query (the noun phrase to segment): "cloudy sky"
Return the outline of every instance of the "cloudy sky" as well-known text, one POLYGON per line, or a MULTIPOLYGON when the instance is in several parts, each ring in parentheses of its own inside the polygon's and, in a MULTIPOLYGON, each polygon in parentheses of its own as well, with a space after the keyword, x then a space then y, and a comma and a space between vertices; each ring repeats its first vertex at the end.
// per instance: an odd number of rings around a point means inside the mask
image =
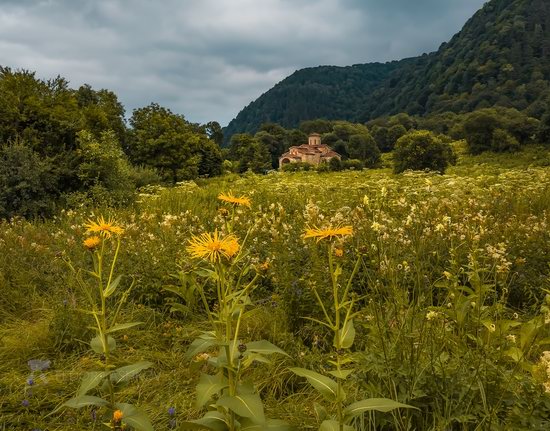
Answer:
POLYGON ((106 88, 116 92, 130 116, 132 109, 156 102, 184 115, 190 121, 204 123, 214 119, 224 126, 246 105, 298 68, 322 65, 342 65, 399 59, 432 51, 458 31, 470 16, 483 5, 484 0, 0 0, 0 65, 34 70, 41 79, 60 75, 68 79, 74 88, 86 82, 96 89, 106 88))

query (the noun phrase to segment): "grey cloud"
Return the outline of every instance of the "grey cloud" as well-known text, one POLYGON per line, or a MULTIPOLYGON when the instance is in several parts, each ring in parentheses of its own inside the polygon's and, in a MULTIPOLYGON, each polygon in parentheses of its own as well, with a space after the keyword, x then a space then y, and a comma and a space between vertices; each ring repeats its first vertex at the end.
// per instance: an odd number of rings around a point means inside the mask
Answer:
POLYGON ((75 87, 85 83, 115 91, 129 112, 134 108, 156 101, 196 122, 216 120, 225 125, 243 107, 296 69, 323 64, 343 65, 398 59, 437 49, 440 43, 449 39, 482 4, 482 0, 274 0, 79 0, 0 0, 0 48, 2 65, 36 70, 38 75, 45 78, 59 74, 66 77, 75 87))

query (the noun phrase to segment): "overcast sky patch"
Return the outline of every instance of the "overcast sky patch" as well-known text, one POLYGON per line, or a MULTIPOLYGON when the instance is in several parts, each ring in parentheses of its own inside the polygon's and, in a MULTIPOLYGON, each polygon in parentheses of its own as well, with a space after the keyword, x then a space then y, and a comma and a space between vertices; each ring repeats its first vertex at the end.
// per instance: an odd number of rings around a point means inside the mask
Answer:
POLYGON ((156 102, 194 122, 218 121, 224 126, 245 106, 295 70, 320 65, 341 65, 396 60, 432 51, 458 31, 470 16, 484 4, 483 0, 163 0, 0 0, 0 65, 34 70, 41 79, 60 75, 68 79, 75 89, 86 82, 96 89, 107 88, 116 93, 130 116, 133 109, 156 102))

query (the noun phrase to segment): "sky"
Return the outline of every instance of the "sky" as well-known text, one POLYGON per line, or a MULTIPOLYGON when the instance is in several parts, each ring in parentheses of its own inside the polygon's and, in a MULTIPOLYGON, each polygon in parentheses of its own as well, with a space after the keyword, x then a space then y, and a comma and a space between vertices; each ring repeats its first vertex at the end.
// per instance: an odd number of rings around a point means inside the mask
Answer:
POLYGON ((0 0, 0 65, 35 71, 38 78, 47 79, 60 75, 70 81, 70 87, 77 88, 86 82, 95 89, 106 88, 115 92, 125 107, 127 117, 134 109, 156 102, 198 124, 217 120, 223 127, 244 107, 296 70, 321 65, 345 65, 396 60, 436 50, 442 42, 448 41, 483 4, 485 0, 0 0))

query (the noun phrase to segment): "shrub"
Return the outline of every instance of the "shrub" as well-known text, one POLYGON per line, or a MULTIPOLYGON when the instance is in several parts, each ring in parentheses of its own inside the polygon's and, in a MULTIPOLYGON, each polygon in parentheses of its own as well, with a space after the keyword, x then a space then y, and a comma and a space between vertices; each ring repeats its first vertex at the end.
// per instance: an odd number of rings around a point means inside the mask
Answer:
POLYGON ((443 141, 437 136, 431 132, 423 130, 410 132, 397 140, 393 156, 394 168, 394 172, 399 173, 409 169, 412 170, 431 170, 443 173, 449 164, 453 162, 454 158, 451 146, 443 141))
POLYGON ((288 163, 282 166, 281 170, 285 172, 309 171, 314 169, 314 165, 304 162, 297 162, 293 163, 288 163))
POLYGON ((42 157, 21 141, 0 146, 0 218, 10 218, 17 215, 26 217, 47 216, 51 214, 55 207, 55 202, 59 194, 57 189, 58 177, 51 159, 42 157))

